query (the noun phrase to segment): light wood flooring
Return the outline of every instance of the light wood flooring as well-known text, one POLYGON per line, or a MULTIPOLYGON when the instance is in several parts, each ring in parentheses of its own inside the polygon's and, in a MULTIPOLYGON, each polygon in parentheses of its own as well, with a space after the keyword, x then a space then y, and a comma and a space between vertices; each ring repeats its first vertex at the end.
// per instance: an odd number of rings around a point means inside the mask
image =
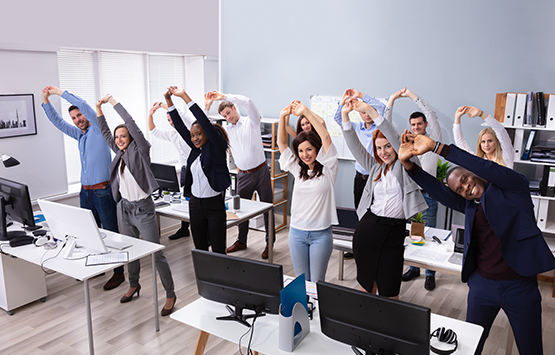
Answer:
MULTIPOLYGON (((114 290, 104 291, 102 287, 111 275, 107 275, 91 280, 91 293, 95 350, 97 354, 192 354, 197 340, 198 330, 182 324, 168 317, 160 318, 160 332, 155 332, 154 327, 150 257, 142 260, 141 284, 142 288, 140 297, 127 304, 120 304, 119 299, 126 292, 128 285, 127 281, 114 290)), ((18 354, 88 354, 88 344, 83 283, 59 274, 47 275, 48 299, 44 304, 37 301, 16 310, 12 317, 0 310, 0 354, 7 355, 18 354)), ((424 278, 423 274, 417 279, 402 284, 401 295, 402 300, 429 307, 434 313, 465 320, 467 287, 458 277, 440 273, 436 275, 437 288, 433 291, 426 291, 423 286, 424 278)), ((198 298, 190 253, 193 243, 190 237, 172 241, 165 237, 172 231, 165 231, 162 242, 166 247, 164 251, 170 263, 178 297, 176 307, 180 308, 198 298)), ((539 282, 543 300, 543 337, 545 354, 555 354, 555 299, 551 298, 552 284, 545 282, 539 282)), ((484 350, 485 355, 504 355, 509 325, 506 317, 501 311, 494 324, 484 350)), ((349 287, 358 288, 353 260, 346 260, 344 281, 338 281, 338 252, 334 250, 329 266, 326 280, 349 287)), ((275 248, 274 262, 283 264, 285 274, 294 275, 287 242, 287 229, 278 233, 275 248)), ((248 249, 232 254, 258 260, 264 246, 263 233, 250 230, 248 249)), ((205 355, 239 354, 238 345, 210 336, 205 355)), ((161 308, 166 298, 163 289, 159 282, 158 295, 161 308)), ((228 231, 228 245, 234 242, 237 229, 233 228, 228 231)), ((512 354, 519 354, 514 344, 512 354)))

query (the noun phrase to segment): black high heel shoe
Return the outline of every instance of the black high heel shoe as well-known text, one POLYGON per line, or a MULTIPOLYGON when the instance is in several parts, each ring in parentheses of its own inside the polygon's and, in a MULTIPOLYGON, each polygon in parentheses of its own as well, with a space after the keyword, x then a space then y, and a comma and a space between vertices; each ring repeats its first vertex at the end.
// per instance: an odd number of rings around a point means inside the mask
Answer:
POLYGON ((176 304, 177 296, 175 296, 174 299, 174 301, 171 308, 169 309, 163 308, 161 311, 161 316, 167 316, 171 314, 173 312, 175 304, 176 304))
POLYGON ((120 299, 120 303, 126 303, 131 301, 132 300, 134 295, 137 294, 137 297, 141 296, 139 294, 141 287, 141 286, 139 283, 135 290, 130 297, 125 295, 120 299))

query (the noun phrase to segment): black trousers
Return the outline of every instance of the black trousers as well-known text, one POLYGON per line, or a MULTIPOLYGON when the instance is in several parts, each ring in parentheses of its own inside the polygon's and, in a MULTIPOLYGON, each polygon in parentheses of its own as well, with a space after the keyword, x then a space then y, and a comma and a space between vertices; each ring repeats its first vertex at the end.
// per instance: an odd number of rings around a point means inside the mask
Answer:
POLYGON ((358 207, 364 190, 364 188, 367 182, 367 177, 366 179, 360 176, 363 174, 356 173, 354 179, 354 183, 353 187, 354 191, 354 199, 355 211, 358 207))
POLYGON ((223 193, 210 198, 201 198, 191 197, 189 204, 190 225, 194 243, 196 249, 204 250, 208 251, 210 244, 213 252, 226 254, 226 213, 223 193))

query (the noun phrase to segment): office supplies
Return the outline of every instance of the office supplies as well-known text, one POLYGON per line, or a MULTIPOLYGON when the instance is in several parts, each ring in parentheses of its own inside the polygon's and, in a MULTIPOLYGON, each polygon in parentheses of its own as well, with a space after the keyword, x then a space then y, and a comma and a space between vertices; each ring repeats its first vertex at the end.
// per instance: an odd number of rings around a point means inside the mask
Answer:
POLYGON ((116 241, 111 239, 104 239, 105 246, 113 249, 122 250, 132 246, 131 244, 123 242, 116 241))
POLYGON ((129 256, 128 252, 120 252, 118 253, 94 254, 87 256, 85 266, 91 266, 107 264, 116 263, 127 263, 129 260, 129 256))
POLYGON ((537 119, 536 125, 540 127, 545 127, 546 125, 546 111, 545 100, 543 92, 537 92, 535 98, 536 107, 537 119))
POLYGON ((503 122, 505 126, 512 126, 513 124, 515 112, 516 98, 517 94, 515 93, 507 93, 505 105, 504 119, 503 122))
POLYGON ((305 275, 301 274, 294 280, 281 290, 280 295, 281 303, 279 317, 279 349, 285 351, 292 352, 308 334, 310 331, 310 326, 308 314, 308 306, 307 301, 305 275))
POLYGON ((534 126, 536 122, 536 121, 535 100, 534 92, 531 91, 527 93, 527 97, 526 102, 527 100, 526 114, 524 119, 523 126, 534 126))
POLYGON ((522 127, 526 111, 526 106, 527 100, 526 102, 527 95, 523 93, 518 93, 517 95, 515 107, 514 122, 514 126, 517 127, 522 127))
POLYGON ((168 206, 171 204, 165 201, 157 201, 159 202, 155 202, 155 208, 163 207, 168 206))
POLYGON ((526 144, 524 147, 524 150, 522 156, 522 160, 529 160, 530 158, 530 154, 534 140, 534 139, 536 135, 536 130, 530 130, 526 144))
POLYGON ((442 244, 441 240, 436 236, 435 235, 432 237, 434 241, 435 241, 439 244, 442 244))
POLYGON ((553 94, 548 96, 548 100, 546 116, 546 128, 551 130, 555 129, 555 94, 554 96, 553 94))

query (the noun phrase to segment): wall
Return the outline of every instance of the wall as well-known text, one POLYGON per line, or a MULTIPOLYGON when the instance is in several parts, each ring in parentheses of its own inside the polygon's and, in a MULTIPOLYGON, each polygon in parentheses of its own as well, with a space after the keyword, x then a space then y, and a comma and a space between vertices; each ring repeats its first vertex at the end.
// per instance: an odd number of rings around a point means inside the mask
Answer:
MULTIPOLYGON (((493 115, 496 93, 510 91, 536 91, 555 92, 554 68, 555 47, 551 43, 555 30, 555 24, 551 19, 555 6, 552 1, 521 2, 516 0, 464 1, 455 2, 434 0, 412 1, 391 1, 363 0, 340 2, 329 0, 283 1, 270 3, 252 0, 227 0, 221 2, 221 51, 220 55, 223 91, 250 96, 266 117, 278 117, 280 110, 295 98, 307 102, 312 94, 340 96, 346 88, 354 87, 373 96, 386 97, 405 86, 424 98, 435 108, 441 124, 444 142, 453 142, 452 127, 454 110, 463 105, 476 106, 493 115)), ((352 206, 352 189, 353 163, 342 161, 340 167, 345 178, 340 177, 336 186, 337 203, 341 206, 352 206)), ((416 107, 409 99, 396 101, 394 122, 399 131, 408 128, 408 116, 416 107)), ((463 118, 463 130, 470 146, 475 145, 477 134, 482 128, 478 119, 463 118)))

